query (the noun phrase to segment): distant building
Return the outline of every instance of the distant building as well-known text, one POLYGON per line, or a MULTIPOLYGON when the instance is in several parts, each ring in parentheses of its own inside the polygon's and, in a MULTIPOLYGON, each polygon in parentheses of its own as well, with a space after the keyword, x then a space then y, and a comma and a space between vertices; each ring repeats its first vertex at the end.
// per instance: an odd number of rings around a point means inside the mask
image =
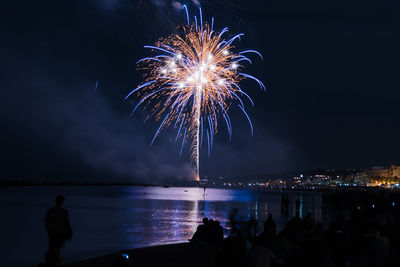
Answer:
POLYGON ((364 171, 359 171, 361 172, 357 172, 354 176, 354 183, 358 184, 356 185, 360 185, 364 186, 369 184, 370 183, 370 179, 368 175, 369 174, 364 171))
POLYGON ((375 166, 370 170, 365 170, 361 175, 361 176, 366 177, 370 180, 369 185, 373 185, 395 184, 400 182, 400 166, 395 166, 397 165, 393 164, 391 166, 387 168, 375 166))
POLYGON ((393 177, 396 178, 400 178, 400 166, 397 166, 393 164, 392 165, 391 167, 393 172, 392 173, 393 177))
POLYGON ((330 181, 330 180, 329 176, 322 174, 318 174, 314 175, 311 179, 312 184, 325 185, 329 185, 330 181))

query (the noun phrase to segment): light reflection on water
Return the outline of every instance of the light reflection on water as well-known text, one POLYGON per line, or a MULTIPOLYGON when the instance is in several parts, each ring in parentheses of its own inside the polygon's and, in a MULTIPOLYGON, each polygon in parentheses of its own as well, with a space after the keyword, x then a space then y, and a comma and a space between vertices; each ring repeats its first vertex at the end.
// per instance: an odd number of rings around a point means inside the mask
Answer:
MULTIPOLYGON (((219 221, 226 229, 230 211, 234 208, 238 208, 240 216, 245 220, 253 216, 260 222, 259 227, 260 231, 265 218, 272 213, 279 230, 295 213, 295 199, 300 198, 300 215, 303 216, 310 211, 315 221, 326 221, 329 215, 323 212, 321 195, 317 193, 288 193, 290 201, 289 209, 286 216, 281 211, 280 194, 243 190, 207 189, 205 197, 203 188, 179 188, 112 186, 91 186, 55 187, 46 186, 42 187, 11 187, 0 191, 0 207, 7 220, 0 222, 1 229, 6 230, 0 242, 0 247, 6 256, 6 264, 0 266, 8 266, 12 263, 19 266, 31 266, 42 261, 43 255, 47 248, 47 239, 43 223, 43 218, 47 208, 53 205, 56 194, 62 194, 66 197, 65 207, 69 212, 74 234, 73 239, 67 243, 63 252, 65 263, 122 249, 174 242, 186 241, 192 236, 204 216, 219 221), (19 257, 20 251, 24 251, 24 257, 19 257)), ((224 234, 229 234, 227 228, 224 234)))

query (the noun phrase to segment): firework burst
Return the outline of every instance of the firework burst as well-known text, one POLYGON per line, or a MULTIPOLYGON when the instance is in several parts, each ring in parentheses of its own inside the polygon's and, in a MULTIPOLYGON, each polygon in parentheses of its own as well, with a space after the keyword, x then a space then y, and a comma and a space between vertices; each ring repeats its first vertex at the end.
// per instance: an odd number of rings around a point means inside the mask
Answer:
POLYGON ((249 50, 238 52, 234 52, 233 42, 240 38, 243 34, 236 35, 229 39, 224 39, 223 35, 229 31, 225 27, 220 33, 213 30, 214 19, 203 25, 201 10, 198 22, 196 15, 194 23, 190 24, 187 9, 184 5, 187 17, 187 25, 179 28, 179 33, 160 40, 153 46, 144 46, 154 52, 154 56, 144 58, 138 61, 139 69, 144 71, 144 82, 129 93, 126 98, 136 93, 140 99, 131 114, 141 105, 151 110, 150 116, 161 122, 151 142, 151 145, 162 129, 173 125, 177 130, 175 141, 181 140, 181 154, 186 141, 191 142, 191 156, 196 172, 196 179, 199 180, 199 151, 204 139, 207 138, 208 154, 210 153, 215 135, 218 129, 218 119, 223 119, 226 125, 231 140, 232 128, 228 112, 232 105, 236 103, 249 122, 252 135, 253 127, 244 105, 242 98, 246 98, 254 106, 252 99, 240 88, 239 83, 242 79, 250 78, 257 82, 261 89, 265 90, 263 83, 253 76, 241 72, 244 62, 253 63, 245 54, 254 53, 262 58, 261 54, 254 50, 249 50))

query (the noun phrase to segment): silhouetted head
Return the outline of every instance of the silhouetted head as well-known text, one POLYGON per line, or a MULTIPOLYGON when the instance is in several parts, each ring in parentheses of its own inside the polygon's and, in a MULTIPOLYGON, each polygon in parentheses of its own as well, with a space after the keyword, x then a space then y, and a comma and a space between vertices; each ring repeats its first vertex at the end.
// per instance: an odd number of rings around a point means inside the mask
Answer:
POLYGON ((272 220, 272 214, 269 214, 268 216, 268 220, 272 220))
POLYGON ((203 224, 207 224, 208 222, 208 218, 203 218, 202 220, 203 224))
POLYGON ((56 198, 56 204, 57 206, 61 206, 63 204, 64 200, 64 196, 60 195, 59 194, 56 198))

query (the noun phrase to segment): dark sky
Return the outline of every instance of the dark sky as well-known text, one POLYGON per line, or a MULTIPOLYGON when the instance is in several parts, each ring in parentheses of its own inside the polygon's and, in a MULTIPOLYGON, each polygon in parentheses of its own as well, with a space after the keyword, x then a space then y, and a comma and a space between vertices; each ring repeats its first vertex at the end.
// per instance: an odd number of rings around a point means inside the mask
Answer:
MULTIPOLYGON (((172 129, 163 131, 153 146, 148 145, 159 123, 152 120, 143 122, 147 112, 141 111, 132 118, 128 115, 137 99, 123 100, 125 95, 140 82, 140 73, 136 71, 135 61, 149 54, 142 46, 152 44, 159 38, 176 32, 176 25, 186 22, 178 0, 116 0, 20 1, 16 0, 2 3, 0 9, 0 124, 1 137, 0 180, 18 179, 42 181, 161 181, 167 178, 187 179, 192 171, 187 149, 179 157, 179 145, 170 140, 176 135, 172 129), (99 83, 97 91, 93 88, 98 79, 99 83)), ((253 122, 255 133, 252 137, 246 119, 237 110, 231 113, 233 132, 232 143, 228 141, 226 130, 217 134, 210 159, 203 148, 201 158, 201 174, 212 176, 232 176, 269 174, 289 171, 322 168, 359 168, 400 163, 400 51, 400 5, 397 1, 241 0, 222 0, 196 1, 186 0, 193 15, 200 1, 206 21, 215 16, 217 30, 227 26, 232 33, 244 32, 246 35, 238 45, 242 49, 256 49, 264 55, 264 61, 256 60, 246 71, 261 79, 269 87, 266 93, 259 90, 256 83, 245 81, 242 86, 255 102, 255 108, 247 107, 253 122)))

